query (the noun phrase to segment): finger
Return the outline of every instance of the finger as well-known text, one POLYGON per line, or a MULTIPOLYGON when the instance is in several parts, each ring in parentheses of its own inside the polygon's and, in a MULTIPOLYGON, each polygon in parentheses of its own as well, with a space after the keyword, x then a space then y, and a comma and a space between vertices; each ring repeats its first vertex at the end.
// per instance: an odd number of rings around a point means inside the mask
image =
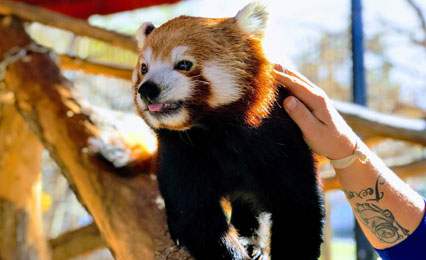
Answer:
POLYGON ((278 64, 272 64, 274 65, 274 69, 280 72, 286 73, 286 70, 282 65, 278 64))
POLYGON ((277 83, 282 85, 286 87, 292 94, 298 98, 312 110, 318 105, 318 100, 320 100, 322 94, 320 89, 315 89, 311 87, 306 83, 297 78, 284 73, 275 72, 275 79, 277 83))
POLYGON ((290 69, 283 69, 282 73, 283 72, 289 75, 297 78, 304 82, 310 86, 314 88, 319 88, 314 84, 308 79, 303 75, 298 72, 294 71, 290 69))
POLYGON ((320 132, 317 130, 325 126, 311 113, 311 112, 305 105, 296 98, 292 96, 285 98, 283 106, 289 115, 301 129, 305 136, 312 136, 312 134, 320 132))
POLYGON ((306 83, 312 87, 318 87, 310 81, 304 76, 301 74, 295 71, 285 68, 280 64, 273 64, 274 66, 274 70, 275 70, 282 73, 295 77, 306 83))

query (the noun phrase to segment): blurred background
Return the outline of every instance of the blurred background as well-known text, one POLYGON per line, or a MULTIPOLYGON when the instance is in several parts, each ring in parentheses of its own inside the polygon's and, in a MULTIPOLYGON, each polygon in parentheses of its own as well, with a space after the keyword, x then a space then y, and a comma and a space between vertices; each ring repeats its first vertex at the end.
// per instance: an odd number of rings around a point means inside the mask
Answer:
MULTIPOLYGON (((375 111, 413 118, 426 118, 426 2, 418 0, 376 0, 363 2, 362 10, 365 54, 364 59, 367 96, 367 106, 375 111)), ((265 0, 270 14, 265 40, 265 50, 272 61, 298 70, 326 91, 332 99, 352 102, 351 6, 351 0, 324 0, 320 1, 304 0, 265 0)), ((108 15, 93 15, 88 18, 89 24, 129 35, 133 35, 143 21, 151 21, 157 26, 179 15, 214 17, 232 17, 249 1, 239 0, 184 0, 174 4, 160 5, 108 15)), ((54 238, 66 232, 90 224, 93 220, 76 199, 50 155, 46 151, 43 155, 42 182, 43 229, 48 238, 54 238)), ((136 54, 102 42, 37 23, 30 23, 27 28, 29 33, 38 43, 54 49, 57 53, 80 57, 97 63, 112 64, 130 69, 136 62, 136 54)), ((354 231, 354 217, 342 191, 333 190, 326 193, 327 209, 326 245, 323 251, 322 260, 350 260, 357 259, 354 231)), ((134 113, 129 81, 66 69, 63 74, 74 83, 77 91, 83 98, 92 104, 124 113, 134 113)), ((385 138, 371 147, 389 166, 406 164, 426 157, 426 151, 423 146, 385 138)), ((426 195, 426 178, 421 174, 405 180, 422 194, 426 195)), ((107 248, 77 259, 113 259, 107 248)), ((320 168, 323 176, 334 175, 329 165, 325 164, 320 168)))

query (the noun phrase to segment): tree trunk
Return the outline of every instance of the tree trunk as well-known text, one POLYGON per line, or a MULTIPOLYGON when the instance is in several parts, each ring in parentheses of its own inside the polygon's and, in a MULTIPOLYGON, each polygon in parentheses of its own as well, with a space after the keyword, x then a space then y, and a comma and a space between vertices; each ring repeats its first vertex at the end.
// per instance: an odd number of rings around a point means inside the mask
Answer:
MULTIPOLYGON (((0 172, 0 259, 11 260, 18 259, 27 260, 48 259, 48 254, 47 245, 42 232, 41 205, 41 162, 42 146, 38 139, 29 129, 24 121, 15 108, 13 104, 7 104, 3 98, 0 104, 0 138, 0 172)), ((9 96, 10 100, 14 97, 1 92, 2 97, 9 96)))
MULTIPOLYGON (((61 169, 78 198, 91 214, 110 248, 116 258, 125 260, 140 259, 148 260, 155 259, 188 259, 188 254, 174 246, 167 231, 163 206, 157 203, 160 197, 155 176, 151 174, 143 173, 125 177, 119 174, 117 169, 110 163, 95 154, 90 154, 88 145, 89 139, 98 138, 97 128, 73 98, 70 91, 71 84, 61 75, 57 66, 47 55, 38 53, 31 53, 22 60, 10 65, 5 80, 7 88, 14 93, 16 107, 30 127, 36 134, 61 169)), ((23 46, 32 41, 18 21, 14 20, 7 27, 5 22, 0 23, 0 38, 9 40, 0 42, 0 56, 15 45, 23 46)))

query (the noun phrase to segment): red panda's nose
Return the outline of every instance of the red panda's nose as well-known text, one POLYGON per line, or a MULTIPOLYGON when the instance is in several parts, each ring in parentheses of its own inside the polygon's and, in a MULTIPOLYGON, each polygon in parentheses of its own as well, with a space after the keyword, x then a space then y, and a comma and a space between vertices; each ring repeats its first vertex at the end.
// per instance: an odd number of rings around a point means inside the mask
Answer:
POLYGON ((144 83, 139 87, 138 92, 140 94, 141 98, 151 103, 158 97, 161 91, 159 87, 153 82, 149 81, 148 81, 144 83))

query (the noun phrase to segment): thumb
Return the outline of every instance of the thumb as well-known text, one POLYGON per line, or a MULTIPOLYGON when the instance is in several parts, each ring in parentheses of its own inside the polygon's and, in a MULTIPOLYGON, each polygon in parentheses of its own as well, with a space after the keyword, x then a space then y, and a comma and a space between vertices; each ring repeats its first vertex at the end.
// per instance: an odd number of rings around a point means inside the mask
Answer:
POLYGON ((311 112, 303 103, 293 96, 290 96, 285 99, 283 103, 285 109, 289 115, 295 122, 303 132, 305 136, 310 133, 318 132, 320 126, 321 128, 321 123, 311 112))

